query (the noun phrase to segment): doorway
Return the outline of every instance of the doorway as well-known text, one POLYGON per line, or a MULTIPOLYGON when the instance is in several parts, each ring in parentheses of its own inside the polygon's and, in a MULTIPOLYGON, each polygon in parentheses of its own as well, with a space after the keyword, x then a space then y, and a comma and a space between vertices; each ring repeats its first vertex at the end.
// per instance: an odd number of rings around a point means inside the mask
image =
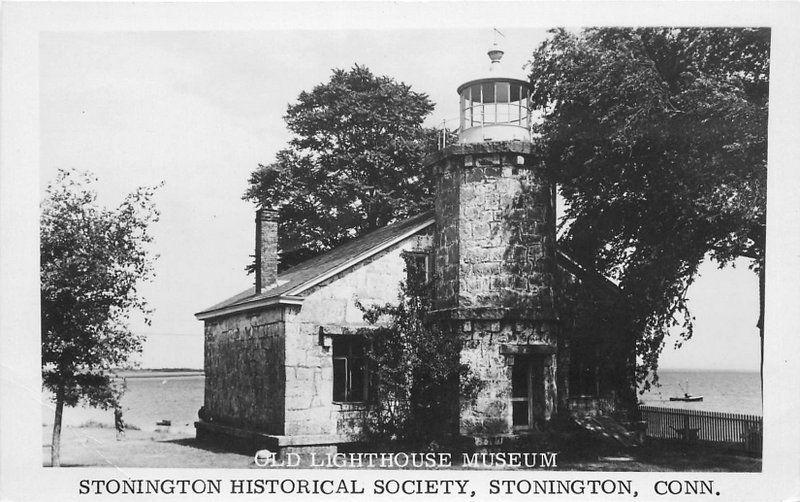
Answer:
POLYGON ((527 356, 515 356, 512 371, 511 385, 512 423, 514 431, 523 431, 532 429, 539 420, 544 418, 544 392, 543 357, 534 355, 527 356))

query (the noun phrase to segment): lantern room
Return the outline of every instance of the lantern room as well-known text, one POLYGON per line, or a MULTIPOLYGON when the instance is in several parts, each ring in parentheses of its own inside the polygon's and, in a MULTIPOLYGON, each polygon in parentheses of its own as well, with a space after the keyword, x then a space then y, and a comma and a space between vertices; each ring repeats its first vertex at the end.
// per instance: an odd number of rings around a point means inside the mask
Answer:
POLYGON ((504 73, 501 63, 504 52, 495 44, 487 53, 491 61, 489 73, 486 77, 466 82, 457 89, 460 99, 460 118, 459 143, 475 143, 490 141, 530 140, 530 127, 531 117, 529 104, 530 96, 530 84, 525 80, 504 73))

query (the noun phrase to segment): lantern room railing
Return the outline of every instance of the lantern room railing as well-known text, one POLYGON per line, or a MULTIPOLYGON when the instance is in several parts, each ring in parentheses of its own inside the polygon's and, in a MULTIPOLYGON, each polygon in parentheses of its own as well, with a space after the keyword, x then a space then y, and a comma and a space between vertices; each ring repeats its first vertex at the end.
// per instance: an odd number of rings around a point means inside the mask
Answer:
POLYGON ((526 86, 520 83, 507 81, 477 82, 462 89, 460 93, 461 103, 460 125, 461 131, 474 127, 499 124, 506 125, 514 125, 528 129, 530 125, 530 117, 529 106, 530 94, 526 86))
POLYGON ((439 149, 454 141, 448 138, 448 134, 457 133, 459 143, 471 143, 487 141, 532 140, 532 126, 535 120, 531 110, 530 93, 527 82, 510 78, 489 78, 468 82, 459 88, 458 93, 460 98, 459 117, 443 119, 439 126, 439 149))

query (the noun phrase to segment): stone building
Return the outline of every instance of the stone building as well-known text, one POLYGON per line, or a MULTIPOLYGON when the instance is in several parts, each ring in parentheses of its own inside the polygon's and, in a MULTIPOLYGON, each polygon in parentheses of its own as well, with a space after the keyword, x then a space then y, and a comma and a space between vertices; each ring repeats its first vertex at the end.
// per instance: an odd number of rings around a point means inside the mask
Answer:
POLYGON ((461 358, 485 384, 473 405, 461 407, 458 431, 467 438, 510 437, 528 432, 557 414, 580 408, 613 408, 632 400, 633 345, 625 342, 626 334, 606 331, 600 319, 591 344, 571 340, 560 312, 560 285, 578 283, 602 301, 612 302, 619 293, 612 282, 585 268, 556 247, 555 188, 541 162, 530 133, 529 82, 501 72, 502 50, 490 49, 491 69, 488 76, 459 86, 461 117, 458 143, 440 149, 424 166, 437 174, 435 210, 379 229, 278 273, 277 214, 259 210, 256 219, 256 286, 195 315, 205 322, 205 398, 197 435, 224 434, 244 438, 284 452, 295 448, 328 450, 358 438, 360 411, 369 388, 360 329, 369 327, 356 303, 379 304, 397 301, 400 282, 406 280, 406 260, 416 260, 435 282, 432 318, 445 332, 462 340, 461 358), (596 347, 621 340, 623 349, 601 359, 596 347))

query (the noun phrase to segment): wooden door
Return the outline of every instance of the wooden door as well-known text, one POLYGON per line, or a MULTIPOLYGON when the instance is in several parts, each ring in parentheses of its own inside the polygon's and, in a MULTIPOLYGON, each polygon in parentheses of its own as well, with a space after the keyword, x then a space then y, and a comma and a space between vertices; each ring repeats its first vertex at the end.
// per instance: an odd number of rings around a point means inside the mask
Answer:
POLYGON ((514 430, 522 431, 531 429, 538 419, 544 416, 544 397, 543 364, 541 357, 532 356, 522 357, 517 356, 512 367, 512 391, 511 395, 512 413, 512 422, 514 430))

